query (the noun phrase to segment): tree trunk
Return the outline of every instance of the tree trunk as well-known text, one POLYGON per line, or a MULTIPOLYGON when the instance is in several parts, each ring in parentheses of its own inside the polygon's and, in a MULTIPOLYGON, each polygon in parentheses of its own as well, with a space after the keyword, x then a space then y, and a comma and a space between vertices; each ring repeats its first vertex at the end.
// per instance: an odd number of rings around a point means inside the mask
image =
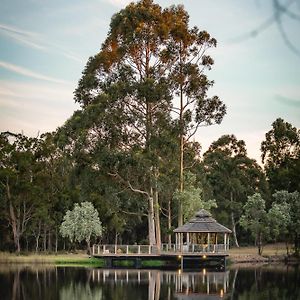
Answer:
POLYGON ((157 247, 159 252, 161 248, 161 236, 160 217, 160 212, 159 197, 157 184, 157 180, 158 174, 156 174, 155 179, 155 186, 154 201, 154 207, 155 225, 156 243, 157 247))
POLYGON ((170 248, 172 243, 172 239, 171 230, 172 226, 171 211, 171 198, 169 198, 168 203, 168 243, 170 248))
MULTIPOLYGON (((179 118, 180 126, 180 146, 179 171, 179 191, 183 193, 184 187, 184 146, 183 121, 183 89, 181 84, 180 91, 180 120, 179 118)), ((179 200, 178 207, 178 226, 182 226, 183 224, 183 209, 182 202, 183 201, 179 200)))
POLYGON ((86 239, 87 247, 87 254, 90 255, 91 255, 91 248, 90 243, 90 239, 88 239, 87 241, 86 239))
POLYGON ((52 242, 51 235, 51 231, 49 228, 48 235, 48 252, 51 252, 52 250, 52 242))
POLYGON ((43 249, 45 253, 47 250, 47 230, 46 225, 44 225, 44 229, 43 242, 43 249))
POLYGON ((20 253, 20 231, 14 209, 12 202, 11 196, 9 182, 8 184, 8 179, 7 177, 6 186, 6 190, 7 198, 9 205, 9 222, 12 228, 13 234, 13 238, 15 246, 17 253, 20 253))
POLYGON ((38 231, 36 235, 35 234, 36 242, 36 247, 35 251, 38 252, 39 246, 39 240, 41 232, 41 221, 39 221, 38 226, 38 231))
POLYGON ((57 253, 58 249, 58 234, 57 229, 56 227, 55 234, 55 253, 57 253))
POLYGON ((232 231, 236 247, 239 247, 239 244, 237 239, 236 230, 236 223, 234 219, 234 215, 232 211, 231 213, 232 229, 232 231))
POLYGON ((149 240, 149 244, 152 245, 156 245, 155 229, 154 218, 154 206, 152 194, 151 195, 148 199, 149 203, 148 218, 148 224, 149 240))
POLYGON ((262 244, 261 233, 258 234, 258 240, 257 238, 258 242, 257 244, 258 246, 258 255, 260 255, 261 257, 262 253, 262 244))

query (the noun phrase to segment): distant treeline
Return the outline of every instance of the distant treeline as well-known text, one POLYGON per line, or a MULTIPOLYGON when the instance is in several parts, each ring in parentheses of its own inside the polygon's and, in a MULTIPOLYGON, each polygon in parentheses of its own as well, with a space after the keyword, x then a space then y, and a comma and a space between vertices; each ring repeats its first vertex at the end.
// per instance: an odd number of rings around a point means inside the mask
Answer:
MULTIPOLYGON (((140 192, 146 189, 146 173, 143 165, 136 156, 143 155, 137 147, 129 150, 123 147, 112 149, 98 144, 90 148, 85 146, 78 149, 75 144, 61 144, 62 129, 57 132, 45 134, 38 138, 30 138, 20 134, 5 132, 0 134, 0 203, 1 207, 0 220, 0 249, 14 251, 45 251, 70 250, 71 245, 59 235, 59 229, 66 211, 73 208, 74 203, 86 201, 92 202, 99 212, 104 230, 102 237, 95 238, 94 242, 116 243, 148 243, 148 204, 146 196, 140 192)), ((247 157, 245 142, 232 135, 223 136, 213 143, 200 159, 200 145, 194 141, 186 145, 185 166, 185 189, 181 196, 178 190, 178 158, 172 144, 164 143, 164 153, 159 158, 159 173, 156 178, 160 218, 161 239, 165 243, 169 242, 171 232, 177 225, 178 201, 183 201, 183 213, 186 221, 197 209, 205 206, 210 200, 215 200, 217 207, 212 209, 213 216, 234 231, 236 238, 232 243, 249 244, 256 240, 250 233, 241 227, 239 221, 244 212, 243 208, 247 201, 247 197, 259 192, 265 201, 267 210, 271 208, 274 201, 286 200, 292 202, 292 198, 284 198, 299 192, 300 172, 299 153, 299 131, 281 119, 277 119, 262 144, 262 154, 265 164, 264 170, 253 160, 247 157), (279 190, 287 190, 286 194, 276 198, 271 196, 279 190)), ((294 242, 295 236, 284 230, 281 235, 276 235, 277 241, 287 241, 294 242)), ((299 219, 300 203, 299 194, 293 211, 299 219)), ((300 227, 296 218, 294 226, 300 227)))

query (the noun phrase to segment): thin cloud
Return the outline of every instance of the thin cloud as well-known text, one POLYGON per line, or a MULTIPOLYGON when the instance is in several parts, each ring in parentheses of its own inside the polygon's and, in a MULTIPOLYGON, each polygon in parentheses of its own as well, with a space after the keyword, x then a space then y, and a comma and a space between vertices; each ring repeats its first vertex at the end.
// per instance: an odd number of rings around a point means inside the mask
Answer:
POLYGON ((73 93, 74 87, 72 86, 46 82, 40 82, 38 85, 30 82, 23 82, 4 80, 0 80, 0 132, 8 130, 15 132, 20 132, 24 131, 27 135, 36 136, 37 132, 41 132, 52 131, 65 122, 65 120, 71 116, 73 111, 78 109, 78 105, 73 100, 73 93))
POLYGON ((20 29, 6 24, 0 23, 0 34, 7 36, 10 38, 31 48, 37 49, 44 52, 53 52, 57 53, 74 61, 82 63, 82 59, 81 59, 75 54, 71 52, 66 50, 58 44, 46 42, 41 35, 37 33, 20 29))
POLYGON ((29 77, 40 80, 42 80, 55 83, 66 84, 70 84, 69 82, 51 77, 38 73, 22 67, 2 61, 0 61, 0 67, 13 72, 24 76, 29 77))
POLYGON ((113 5, 113 6, 120 7, 124 7, 128 4, 132 2, 136 2, 132 0, 104 0, 104 1, 109 3, 113 5))
POLYGON ((295 99, 287 97, 280 95, 276 95, 275 98, 279 103, 293 107, 297 108, 298 110, 300 107, 300 99, 295 99))

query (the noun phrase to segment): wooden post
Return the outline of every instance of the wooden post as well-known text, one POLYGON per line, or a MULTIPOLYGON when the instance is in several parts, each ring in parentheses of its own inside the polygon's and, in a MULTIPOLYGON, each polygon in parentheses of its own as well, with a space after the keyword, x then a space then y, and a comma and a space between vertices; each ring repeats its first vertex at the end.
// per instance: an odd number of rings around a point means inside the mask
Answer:
POLYGON ((227 235, 228 234, 224 233, 224 249, 226 252, 227 248, 226 250, 227 239, 227 235))
POLYGON ((128 254, 128 245, 126 245, 126 254, 128 254))
POLYGON ((178 245, 177 247, 178 243, 178 233, 176 233, 175 236, 175 247, 176 251, 177 249, 178 245))
POLYGON ((117 253, 117 246, 116 244, 114 248, 116 248, 114 250, 116 255, 117 253))
POLYGON ((230 238, 229 240, 230 237, 228 233, 228 245, 227 250, 229 250, 230 238))
MULTIPOLYGON (((106 251, 105 246, 106 245, 103 245, 103 253, 104 255, 106 251)), ((101 252, 99 250, 98 248, 98 252, 101 252)))
POLYGON ((183 252, 183 233, 180 233, 180 251, 183 252))
POLYGON ((149 245, 148 252, 150 255, 151 253, 151 245, 149 245))
POLYGON ((210 252, 210 233, 208 232, 207 238, 208 252, 210 252))
POLYGON ((140 254, 140 245, 138 245, 138 254, 140 254))

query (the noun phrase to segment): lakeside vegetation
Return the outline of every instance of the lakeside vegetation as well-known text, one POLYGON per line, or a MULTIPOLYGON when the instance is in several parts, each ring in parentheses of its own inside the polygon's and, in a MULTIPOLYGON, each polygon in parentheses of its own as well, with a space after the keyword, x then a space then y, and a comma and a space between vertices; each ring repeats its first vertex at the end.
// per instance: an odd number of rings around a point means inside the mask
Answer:
MULTIPOLYGON (((49 254, 23 253, 18 255, 13 253, 0 252, 0 264, 26 264, 30 265, 35 264, 41 264, 57 266, 70 266, 105 267, 105 263, 103 259, 95 258, 89 256, 80 250, 79 253, 49 254)), ((256 247, 251 246, 229 249, 228 264, 251 263, 272 262, 270 261, 283 262, 286 258, 286 245, 282 243, 278 243, 274 244, 269 244, 265 246, 263 257, 257 255, 257 251, 256 247)), ((142 260, 140 266, 142 268, 154 268, 166 266, 166 262, 162 260, 157 259, 155 260, 142 260)), ((115 267, 134 267, 134 262, 132 261, 123 260, 121 261, 115 262, 115 267)))
POLYGON ((218 96, 211 96, 209 92, 214 82, 207 76, 214 63, 208 52, 217 45, 217 41, 207 32, 191 26, 188 14, 182 6, 172 6, 164 9, 150 0, 141 0, 128 6, 113 16, 107 37, 98 53, 89 59, 74 94, 80 107, 57 131, 36 137, 31 137, 11 132, 1 132, 0 137, 0 251, 55 252, 89 248, 91 243, 118 244, 144 244, 159 245, 173 242, 172 230, 188 219, 200 208, 209 209, 217 220, 232 230, 234 246, 245 245, 257 245, 259 255, 263 254, 264 245, 269 242, 289 242, 298 256, 300 248, 300 130, 280 117, 274 121, 261 144, 262 166, 248 156, 245 142, 229 132, 212 143, 206 153, 201 153, 201 144, 193 140, 198 128, 221 123, 226 114, 226 106, 218 96), (87 215, 75 224, 73 220, 88 209, 93 220, 88 220, 87 215), (77 210, 81 205, 85 210, 77 210))

